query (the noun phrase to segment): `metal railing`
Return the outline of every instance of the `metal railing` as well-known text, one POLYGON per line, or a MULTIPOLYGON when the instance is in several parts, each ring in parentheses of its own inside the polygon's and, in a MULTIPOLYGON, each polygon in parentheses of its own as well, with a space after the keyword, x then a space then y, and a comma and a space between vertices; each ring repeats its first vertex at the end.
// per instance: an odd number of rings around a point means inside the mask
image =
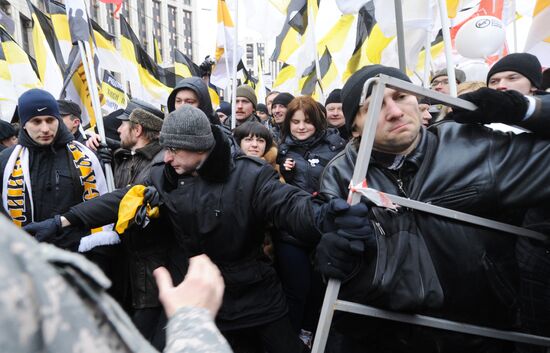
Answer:
MULTIPOLYGON (((368 316, 411 324, 511 341, 550 347, 550 337, 537 336, 520 332, 501 330, 457 322, 423 315, 395 312, 374 307, 338 299, 341 282, 330 278, 326 291, 313 346, 312 353, 322 353, 325 349, 335 309, 336 310, 368 316)), ((476 110, 476 106, 470 102, 440 93, 385 75, 380 75, 366 81, 363 87, 360 106, 365 103, 369 89, 373 86, 371 98, 363 130, 354 172, 352 178, 352 185, 359 185, 364 179, 367 174, 368 166, 372 151, 379 113, 381 111, 385 88, 387 87, 419 96, 430 97, 433 101, 453 107, 458 107, 469 110, 476 110)), ((541 240, 548 240, 547 236, 538 232, 464 213, 405 198, 395 195, 385 194, 393 203, 405 207, 509 233, 541 240)), ((360 193, 354 192, 351 198, 352 205, 360 201, 360 193)))

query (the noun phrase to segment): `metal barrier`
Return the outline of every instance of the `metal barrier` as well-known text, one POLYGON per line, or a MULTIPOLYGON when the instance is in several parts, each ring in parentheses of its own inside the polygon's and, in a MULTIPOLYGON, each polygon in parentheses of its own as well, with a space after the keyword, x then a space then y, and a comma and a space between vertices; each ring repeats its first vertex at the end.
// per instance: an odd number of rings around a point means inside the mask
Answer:
MULTIPOLYGON (((312 353, 322 353, 325 349, 334 312, 336 310, 395 321, 498 339, 550 347, 550 337, 537 336, 520 332, 500 330, 421 315, 400 313, 338 299, 341 282, 331 278, 328 283, 312 350, 312 353)), ((363 87, 360 106, 365 103, 368 90, 373 86, 371 98, 363 130, 354 172, 352 178, 352 185, 359 185, 367 174, 368 166, 372 151, 376 129, 386 87, 393 88, 401 91, 419 96, 430 97, 433 101, 454 107, 458 107, 469 110, 476 110, 476 106, 470 102, 439 93, 386 75, 381 75, 366 81, 363 87)), ((409 208, 509 233, 541 240, 549 240, 546 235, 526 229, 464 213, 401 197, 396 195, 384 194, 395 204, 409 208)), ((351 195, 351 205, 360 202, 360 194, 356 192, 351 195)))

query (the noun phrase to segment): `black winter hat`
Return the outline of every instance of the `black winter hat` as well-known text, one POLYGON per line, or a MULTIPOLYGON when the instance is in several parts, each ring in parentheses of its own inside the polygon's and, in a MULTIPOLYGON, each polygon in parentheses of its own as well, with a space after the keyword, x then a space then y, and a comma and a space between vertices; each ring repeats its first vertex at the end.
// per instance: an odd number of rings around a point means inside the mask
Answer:
POLYGON ((280 104, 286 107, 287 107, 290 102, 295 98, 292 94, 285 92, 281 93, 280 93, 273 99, 272 103, 272 107, 276 105, 276 104, 280 104))
POLYGON ((325 102, 325 108, 328 104, 335 103, 342 103, 341 96, 341 89, 335 89, 330 93, 325 102))
MULTIPOLYGON (((408 76, 397 68, 376 64, 365 66, 355 73, 348 79, 341 92, 343 113, 344 113, 347 128, 351 131, 352 125, 358 110, 364 83, 370 78, 374 77, 380 74, 384 74, 393 77, 409 82, 411 82, 408 76)), ((372 90, 370 87, 366 97, 370 96, 372 90)))
POLYGON ((487 75, 487 79, 486 83, 488 84, 491 77, 498 72, 511 71, 519 73, 528 78, 533 85, 537 88, 540 89, 542 82, 542 69, 541 64, 537 57, 528 53, 513 53, 505 56, 498 61, 492 66, 487 75))
POLYGON ((0 141, 2 141, 11 137, 16 136, 16 131, 14 127, 9 123, 5 121, 1 120, 0 121, 0 141))
POLYGON ((73 115, 79 118, 81 118, 81 109, 78 104, 69 100, 57 100, 58 105, 60 114, 62 116, 69 115, 73 115))
POLYGON ((268 114, 267 106, 265 104, 261 103, 259 103, 256 108, 256 111, 263 112, 264 114, 268 114))
POLYGON ((18 100, 18 112, 20 120, 20 126, 23 127, 31 118, 38 116, 53 116, 60 120, 60 116, 58 104, 54 97, 48 92, 44 90, 34 88, 36 89, 31 89, 23 93, 18 100))
POLYGON ((225 101, 221 101, 220 104, 220 105, 216 111, 217 112, 221 112, 227 116, 230 116, 231 114, 231 105, 230 103, 225 101))

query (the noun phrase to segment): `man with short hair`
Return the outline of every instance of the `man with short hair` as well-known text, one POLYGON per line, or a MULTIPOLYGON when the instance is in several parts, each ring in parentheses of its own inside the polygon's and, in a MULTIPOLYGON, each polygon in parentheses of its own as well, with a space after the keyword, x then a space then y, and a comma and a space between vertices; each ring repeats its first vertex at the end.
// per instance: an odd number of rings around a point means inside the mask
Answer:
MULTIPOLYGON (((513 235, 435 215, 401 207, 394 213, 373 207, 363 199, 363 229, 359 232, 340 231, 323 235, 317 250, 317 261, 322 274, 344 280, 340 297, 391 308, 484 326, 511 329, 517 322, 517 266, 514 254, 515 239, 513 235), (398 275, 390 279, 378 272, 384 268, 376 266, 380 236, 392 234, 405 241, 411 237, 424 241, 428 256, 415 249, 411 255, 431 259, 433 270, 429 282, 419 282, 428 267, 420 261, 421 268, 393 269, 398 275), (395 291, 377 294, 378 284, 372 282, 376 271, 385 282, 395 280, 395 291), (412 283, 418 283, 418 289, 405 286, 412 283), (402 292, 409 295, 396 302, 402 292), (414 294, 415 304, 408 302, 414 294), (412 270, 411 278, 404 273, 412 270)), ((384 92, 366 181, 369 187, 384 192, 491 219, 518 224, 520 220, 510 218, 510 211, 522 212, 531 206, 548 203, 550 199, 550 143, 532 134, 514 135, 493 131, 477 124, 458 124, 452 121, 444 121, 427 129, 422 128, 417 98, 411 94, 387 87, 384 92)), ((501 341, 366 317, 362 317, 356 321, 345 314, 338 321, 339 331, 346 336, 343 351, 352 353, 370 350, 381 351, 500 352, 509 350, 507 343, 501 341)), ((358 148, 372 93, 368 91, 366 102, 360 101, 364 83, 380 73, 411 82, 399 69, 371 64, 352 74, 342 90, 345 120, 356 139, 327 165, 323 174, 320 191, 325 198, 347 197, 358 154, 358 148)), ((488 120, 519 124, 531 124, 532 129, 549 129, 548 105, 545 113, 528 114, 530 103, 516 93, 496 92, 500 97, 496 104, 478 104, 478 111, 464 113, 473 122, 481 117, 488 120)), ((454 114, 464 114, 462 110, 456 108, 454 114)))
POLYGON ((85 139, 82 135, 79 128, 82 122, 81 119, 81 110, 77 103, 67 100, 58 100, 59 111, 62 118, 63 122, 68 129, 74 136, 76 141, 81 143, 85 143, 85 139))
MULTIPOLYGON (((247 85, 242 85, 237 87, 236 94, 236 102, 235 113, 236 123, 235 128, 246 122, 250 121, 254 121, 261 122, 259 118, 255 114, 257 103, 257 98, 253 88, 247 85)), ((230 115, 224 122, 225 126, 230 128, 232 123, 232 118, 230 115)))
MULTIPOLYGON (((0 157, 0 171, 5 181, 1 184, 3 208, 14 223, 22 227, 34 222, 45 220, 66 211, 72 206, 94 198, 107 191, 105 178, 97 157, 87 148, 75 140, 62 121, 57 102, 51 94, 41 89, 31 89, 22 94, 17 101, 21 127, 18 144, 3 151, 0 157)), ((52 243, 59 247, 75 251, 81 246, 81 239, 91 229, 81 230, 68 228, 51 237, 36 236, 38 240, 52 243)), ((109 236, 107 243, 118 241, 118 236, 105 228, 105 234, 109 236)), ((52 224, 61 230, 60 218, 51 219, 52 224)))

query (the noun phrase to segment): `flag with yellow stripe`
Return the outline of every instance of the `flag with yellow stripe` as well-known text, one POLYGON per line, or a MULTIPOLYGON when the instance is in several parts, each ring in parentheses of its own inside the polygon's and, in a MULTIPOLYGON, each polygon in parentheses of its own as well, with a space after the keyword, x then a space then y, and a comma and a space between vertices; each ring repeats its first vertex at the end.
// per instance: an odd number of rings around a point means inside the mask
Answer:
POLYGON ((33 40, 33 46, 38 69, 39 76, 44 89, 51 93, 55 98, 60 96, 63 83, 62 71, 65 66, 65 64, 55 37, 52 25, 48 17, 28 0, 27 0, 33 22, 32 36, 33 40))
POLYGON ((550 67, 550 0, 537 0, 533 13, 533 18, 525 44, 525 51, 537 56, 543 67, 550 67))

